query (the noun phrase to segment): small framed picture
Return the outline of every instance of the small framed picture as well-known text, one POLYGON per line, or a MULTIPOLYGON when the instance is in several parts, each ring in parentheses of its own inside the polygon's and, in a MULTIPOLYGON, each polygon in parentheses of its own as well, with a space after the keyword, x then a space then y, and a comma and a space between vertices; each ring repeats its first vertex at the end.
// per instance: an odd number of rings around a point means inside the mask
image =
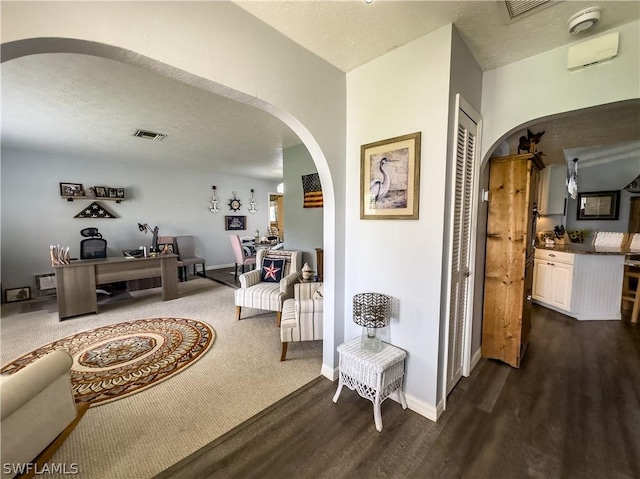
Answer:
POLYGON ((246 216, 225 216, 225 230, 246 230, 246 216))
POLYGON ((108 197, 111 198, 115 198, 117 197, 117 193, 116 188, 108 188, 108 197))
POLYGON ((94 186, 95 194, 96 197, 107 197, 107 191, 105 187, 101 186, 94 186))
POLYGON ((116 191, 116 197, 119 198, 124 198, 124 188, 117 188, 116 191))
POLYGON ((84 196, 83 185, 81 184, 70 183, 66 183, 60 182, 60 192, 61 196, 69 197, 80 196, 84 196))
POLYGON ((56 280, 55 273, 49 273, 36 275, 35 274, 36 298, 52 296, 56 296, 56 280))
POLYGON ((5 300, 7 303, 11 302, 22 301, 30 299, 31 295, 31 289, 28 285, 23 287, 9 289, 5 290, 5 300))

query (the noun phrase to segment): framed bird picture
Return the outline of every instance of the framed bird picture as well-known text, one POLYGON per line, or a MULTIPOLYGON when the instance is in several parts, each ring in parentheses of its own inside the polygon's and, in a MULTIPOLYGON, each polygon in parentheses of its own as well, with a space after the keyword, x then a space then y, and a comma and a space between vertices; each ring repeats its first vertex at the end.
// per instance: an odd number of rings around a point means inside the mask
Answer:
POLYGON ((379 141, 361 146, 361 184, 360 219, 419 219, 419 192, 420 170, 421 132, 411 134, 379 141))

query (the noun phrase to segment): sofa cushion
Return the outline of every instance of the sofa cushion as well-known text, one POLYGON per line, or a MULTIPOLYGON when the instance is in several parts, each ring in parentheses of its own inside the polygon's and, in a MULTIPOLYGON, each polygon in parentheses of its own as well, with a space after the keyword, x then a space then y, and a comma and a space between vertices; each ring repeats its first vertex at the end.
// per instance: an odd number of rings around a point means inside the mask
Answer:
POLYGON ((265 258, 262 265, 262 281, 267 282, 272 282, 279 283, 283 276, 284 265, 285 261, 284 259, 279 259, 265 258))

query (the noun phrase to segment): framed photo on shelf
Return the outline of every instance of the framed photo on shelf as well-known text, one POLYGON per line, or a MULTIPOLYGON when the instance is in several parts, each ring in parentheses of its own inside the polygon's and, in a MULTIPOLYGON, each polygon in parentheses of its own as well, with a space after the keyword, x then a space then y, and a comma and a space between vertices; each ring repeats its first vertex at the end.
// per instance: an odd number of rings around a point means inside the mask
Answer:
POLYGON ((578 193, 577 204, 577 220, 617 220, 619 214, 620 190, 614 191, 586 192, 578 193))
POLYGON ((94 186, 95 194, 96 197, 107 197, 107 192, 106 187, 100 186, 94 186))
POLYGON ((116 197, 119 198, 124 198, 124 188, 117 188, 116 191, 116 197))
POLYGON ((108 188, 108 197, 111 198, 116 198, 117 196, 117 192, 116 188, 108 188))
POLYGON ((246 216, 229 216, 228 214, 225 218, 225 230, 246 230, 246 216))
POLYGON ((379 141, 361 146, 361 174, 360 219, 419 219, 420 154, 421 150, 421 131, 411 134, 379 141))
POLYGON ((15 288, 5 290, 5 302, 9 303, 10 302, 22 301, 30 299, 31 295, 31 289, 28 285, 23 287, 15 288))
POLYGON ((60 182, 60 192, 61 196, 71 197, 76 196, 84 196, 83 185, 81 184, 60 182))
POLYGON ((35 284, 36 298, 52 296, 56 296, 56 280, 55 273, 49 273, 43 274, 35 275, 35 284))

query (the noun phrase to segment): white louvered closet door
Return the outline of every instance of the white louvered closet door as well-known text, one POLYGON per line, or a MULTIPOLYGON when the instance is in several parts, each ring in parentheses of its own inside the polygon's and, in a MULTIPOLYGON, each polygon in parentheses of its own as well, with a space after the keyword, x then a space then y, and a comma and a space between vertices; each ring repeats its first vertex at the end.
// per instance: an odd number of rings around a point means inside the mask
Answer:
POLYGON ((472 198, 474 183, 474 164, 476 145, 477 124, 466 115, 463 110, 459 110, 458 129, 456 152, 455 177, 453 203, 452 243, 451 254, 449 321, 447 376, 446 393, 450 392, 462 376, 463 370, 464 344, 465 328, 467 321, 471 321, 471 311, 469 298, 470 286, 470 255, 472 222, 472 198))

